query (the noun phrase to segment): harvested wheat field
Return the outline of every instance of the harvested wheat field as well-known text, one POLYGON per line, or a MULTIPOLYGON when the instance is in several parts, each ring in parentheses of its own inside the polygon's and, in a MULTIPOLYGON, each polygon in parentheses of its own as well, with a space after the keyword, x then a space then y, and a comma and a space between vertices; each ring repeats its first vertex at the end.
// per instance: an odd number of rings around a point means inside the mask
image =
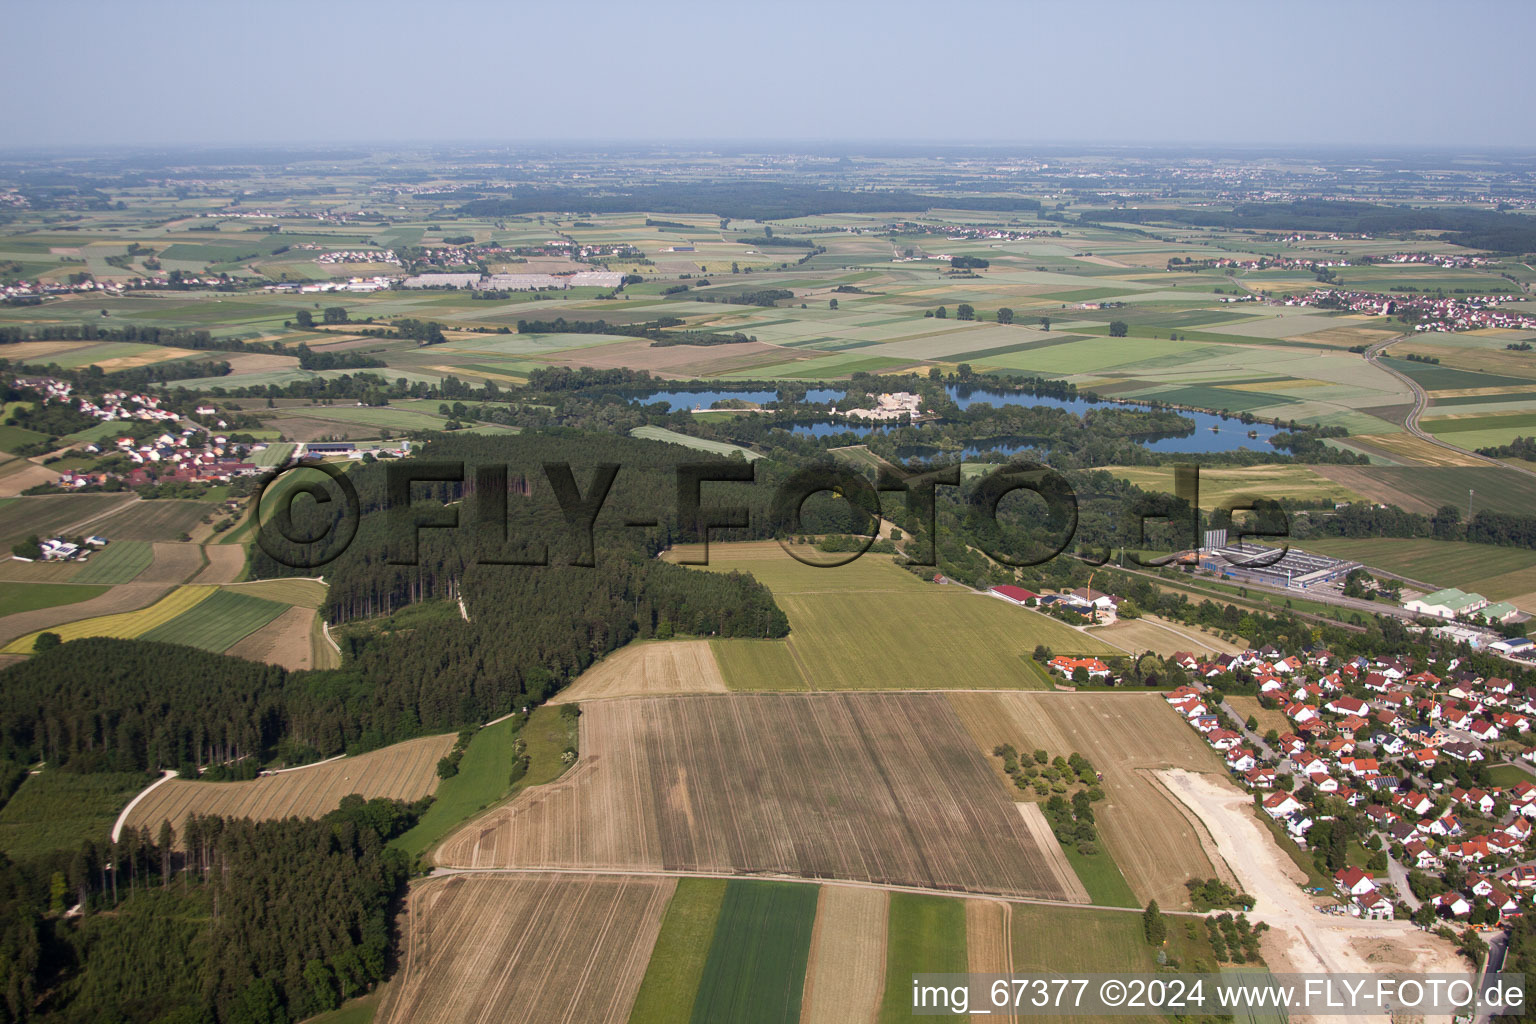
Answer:
MULTIPOLYGON (((1193 877, 1233 879, 1223 860, 1210 857, 1211 839, 1195 818, 1166 792, 1154 772, 1165 767, 1215 772, 1223 768, 1218 758, 1157 694, 965 693, 948 696, 980 751, 988 752, 1005 741, 1022 750, 1045 748, 1053 756, 1081 752, 1102 774, 1106 799, 1094 808, 1104 842, 1140 903, 1154 898, 1169 909, 1189 906, 1184 882, 1193 877)), ((1004 788, 1000 775, 994 774, 994 785, 1004 788)))
POLYGON ((380 1024, 452 1024, 529 1022, 533 1024, 625 1024, 646 969, 675 880, 670 878, 517 874, 475 877, 462 875, 433 878, 412 887, 403 923, 402 963, 374 1019, 380 1024))
POLYGON ((227 649, 225 653, 233 656, 280 666, 290 670, 301 670, 315 668, 311 636, 316 612, 311 608, 291 607, 276 618, 227 649))
POLYGON ((881 1006, 886 972, 886 950, 889 902, 887 893, 879 889, 838 885, 821 886, 803 992, 800 1024, 857 1024, 876 1020, 881 1006))
POLYGON ((1122 619, 1111 625, 1091 628, 1086 632, 1097 639, 1136 654, 1151 651, 1165 657, 1181 651, 1189 651, 1199 655, 1220 654, 1241 654, 1244 648, 1224 641, 1214 631, 1172 622, 1150 614, 1134 619, 1122 619))
POLYGON ((609 697, 638 696, 702 692, 725 693, 726 687, 709 641, 636 641, 596 663, 548 703, 559 704, 609 697))
MULTIPOLYGON (((965 901, 967 966, 970 973, 993 974, 1012 974, 1012 906, 1002 901, 970 899, 965 901)), ((973 1024, 981 1024, 986 1020, 1012 1020, 1012 1015, 1003 1010, 998 1012, 972 1015, 973 1024)))
POLYGON ((1059 885, 1072 902, 1092 903, 1088 892, 1072 867, 1055 836, 1039 804, 1027 801, 1020 801, 1015 804, 1037 847, 1044 852, 1059 885))
POLYGON ((192 582, 202 584, 229 584, 238 578, 245 568, 246 550, 240 545, 207 544, 201 548, 208 561, 192 582))
POLYGON ((1047 858, 948 703, 937 694, 790 694, 639 698, 589 703, 581 719, 581 757, 575 769, 554 784, 533 788, 450 836, 434 855, 438 864, 451 867, 571 867, 777 874, 1067 900, 1047 858))
POLYGON ((195 574, 201 572, 203 565, 202 548, 197 544, 172 542, 157 542, 153 544, 154 558, 152 564, 135 578, 136 583, 185 583, 195 574))
POLYGON ((317 818, 336 808, 343 796, 355 793, 369 799, 381 796, 410 802, 433 793, 437 785, 436 763, 452 749, 456 736, 451 734, 418 738, 353 757, 334 760, 238 782, 208 782, 177 779, 161 784, 130 810, 125 825, 154 831, 166 819, 180 832, 185 818, 193 814, 268 820, 292 817, 317 818))

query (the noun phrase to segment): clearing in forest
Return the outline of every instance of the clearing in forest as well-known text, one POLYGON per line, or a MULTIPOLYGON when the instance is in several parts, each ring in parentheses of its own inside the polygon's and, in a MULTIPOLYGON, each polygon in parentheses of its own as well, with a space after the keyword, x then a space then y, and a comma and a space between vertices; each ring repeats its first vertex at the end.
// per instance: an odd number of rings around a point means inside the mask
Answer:
POLYGON ((179 836, 186 818, 194 814, 269 820, 291 817, 318 818, 335 809, 343 797, 355 793, 367 799, 382 797, 410 802, 433 793, 438 783, 436 763, 451 750, 457 737, 449 734, 417 738, 367 753, 265 775, 250 781, 218 782, 176 779, 160 784, 131 810, 124 825, 156 832, 161 822, 169 819, 179 836))

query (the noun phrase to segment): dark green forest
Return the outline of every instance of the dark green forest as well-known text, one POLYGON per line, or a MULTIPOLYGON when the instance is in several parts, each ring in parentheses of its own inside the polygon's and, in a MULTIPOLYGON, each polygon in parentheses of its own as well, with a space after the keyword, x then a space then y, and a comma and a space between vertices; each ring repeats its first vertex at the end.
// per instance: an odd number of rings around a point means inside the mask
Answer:
POLYGON ((406 856, 384 843, 412 824, 419 808, 353 796, 321 820, 254 822, 213 817, 189 819, 180 837, 165 824, 156 836, 128 831, 119 843, 91 842, 43 861, 19 864, 0 856, 0 998, 6 1020, 67 1024, 281 1024, 335 1008, 346 998, 371 990, 392 966, 392 919, 410 869, 406 856))

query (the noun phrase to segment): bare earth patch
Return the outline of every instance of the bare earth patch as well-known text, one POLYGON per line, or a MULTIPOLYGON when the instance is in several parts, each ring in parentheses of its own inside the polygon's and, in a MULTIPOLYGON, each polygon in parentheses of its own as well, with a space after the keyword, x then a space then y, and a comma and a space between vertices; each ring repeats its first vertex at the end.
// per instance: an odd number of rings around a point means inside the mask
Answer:
POLYGON ((1301 886, 1305 878, 1265 826, 1255 818, 1250 797, 1218 776, 1176 769, 1159 773, 1172 793, 1201 818, 1225 860, 1235 872, 1243 890, 1255 897, 1254 918, 1267 922, 1273 930, 1264 937, 1264 952, 1270 968, 1277 972, 1376 972, 1386 965, 1413 972, 1467 973, 1467 965, 1447 943, 1406 921, 1377 921, 1321 914, 1301 886))
POLYGON ((550 700, 553 705, 601 698, 702 692, 725 693, 727 689, 709 641, 636 641, 606 657, 581 674, 572 684, 550 700))
POLYGON ((224 584, 233 583, 244 569, 245 563, 245 548, 238 544, 209 544, 202 547, 208 562, 192 582, 200 584, 224 584))
POLYGON ((309 608, 292 607, 256 631, 247 636, 225 652, 233 656, 280 666, 290 670, 314 669, 312 654, 311 633, 315 611, 309 608))

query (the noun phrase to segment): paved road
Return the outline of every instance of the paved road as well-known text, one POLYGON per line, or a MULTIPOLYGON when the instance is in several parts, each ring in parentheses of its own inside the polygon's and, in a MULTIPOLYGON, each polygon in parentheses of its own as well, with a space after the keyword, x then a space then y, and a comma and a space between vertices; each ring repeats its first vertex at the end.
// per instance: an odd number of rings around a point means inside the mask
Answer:
POLYGON ((1407 384, 1414 398, 1414 406, 1405 417, 1403 425, 1407 431, 1417 438, 1442 449, 1485 464, 1509 469, 1536 478, 1535 471, 1450 444, 1423 430, 1419 425, 1420 418, 1429 404, 1429 399, 1426 390, 1408 375, 1381 361, 1380 357, 1387 348, 1405 339, 1408 335, 1399 335, 1370 346, 1365 353, 1366 360, 1407 384))
POLYGON ((1390 882, 1395 886, 1399 898, 1413 910, 1419 910, 1421 902, 1413 893, 1408 883, 1408 871, 1396 858, 1388 856, 1388 874, 1390 882))

